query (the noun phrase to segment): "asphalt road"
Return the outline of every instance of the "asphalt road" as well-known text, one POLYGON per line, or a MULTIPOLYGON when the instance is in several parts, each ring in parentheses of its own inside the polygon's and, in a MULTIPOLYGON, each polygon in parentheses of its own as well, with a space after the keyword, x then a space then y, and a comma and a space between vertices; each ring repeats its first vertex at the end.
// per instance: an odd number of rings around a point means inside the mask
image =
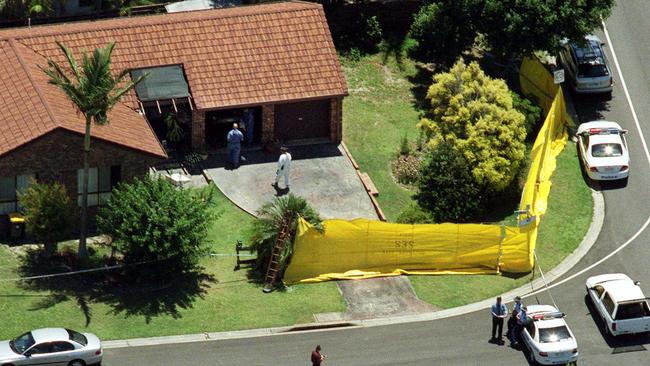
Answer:
MULTIPOLYGON (((114 349, 106 350, 104 365, 308 365, 310 351, 317 344, 321 344, 327 357, 325 364, 337 366, 352 365, 525 365, 529 362, 523 353, 506 347, 489 344, 490 320, 486 311, 436 321, 364 328, 348 328, 234 340, 114 349)), ((601 324, 593 319, 585 295, 584 282, 589 275, 613 272, 623 272, 641 281, 646 294, 650 294, 650 253, 647 249, 650 229, 645 230, 630 241, 649 220, 648 189, 650 185, 650 156, 646 156, 619 74, 614 71, 615 88, 611 98, 588 96, 574 99, 581 120, 607 119, 616 121, 629 130, 628 140, 632 162, 631 174, 627 186, 607 185, 598 188, 604 192, 606 213, 604 225, 597 242, 589 253, 566 277, 590 266, 627 243, 623 249, 599 265, 550 290, 560 309, 567 313, 567 320, 579 343, 581 365, 650 365, 650 338, 646 335, 613 340, 603 335, 601 324)), ((611 39, 610 45, 603 32, 596 33, 608 44, 606 48, 612 67, 616 71, 611 50, 615 50, 641 128, 650 144, 650 74, 647 67, 650 63, 650 30, 650 8, 645 0, 621 0, 606 23, 611 39)), ((525 303, 550 303, 548 293, 543 293, 525 299, 525 303)))

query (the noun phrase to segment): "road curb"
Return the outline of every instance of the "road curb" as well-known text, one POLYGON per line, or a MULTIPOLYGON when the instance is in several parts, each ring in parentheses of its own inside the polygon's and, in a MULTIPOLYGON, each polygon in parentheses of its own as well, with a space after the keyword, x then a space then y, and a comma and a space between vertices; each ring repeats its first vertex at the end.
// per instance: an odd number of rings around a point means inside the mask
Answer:
MULTIPOLYGON (((342 323, 312 323, 303 325, 303 328, 296 328, 296 325, 290 326, 233 331, 158 337, 107 341, 103 341, 103 348, 108 349, 182 343, 247 338, 269 336, 281 334, 330 331, 343 328, 355 328, 427 321, 458 316, 477 311, 487 309, 494 302, 492 297, 481 301, 458 307, 432 312, 412 315, 349 321, 342 323)), ((550 283, 562 276, 574 267, 594 245, 600 233, 604 220, 604 200, 601 192, 591 190, 594 207, 592 219, 589 229, 579 246, 557 266, 545 274, 546 281, 550 283)), ((543 288, 545 285, 543 279, 539 278, 530 283, 509 291, 501 295, 505 302, 510 302, 518 295, 525 298, 531 293, 543 288)))

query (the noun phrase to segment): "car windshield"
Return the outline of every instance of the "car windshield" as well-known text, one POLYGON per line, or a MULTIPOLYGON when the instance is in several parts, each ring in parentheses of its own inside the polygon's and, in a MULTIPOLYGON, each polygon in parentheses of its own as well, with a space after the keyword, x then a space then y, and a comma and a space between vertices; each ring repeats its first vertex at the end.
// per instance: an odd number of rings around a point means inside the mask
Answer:
POLYGON ((599 77, 608 76, 609 74, 606 66, 602 64, 595 64, 597 65, 589 64, 579 64, 578 67, 578 77, 599 77))
POLYGON ((32 336, 31 332, 28 332, 10 341, 10 345, 14 352, 21 354, 23 353, 32 346, 33 346, 35 342, 32 336))
POLYGON ((564 339, 570 339, 571 336, 566 326, 558 326, 560 327, 547 328, 543 328, 539 329, 539 335, 540 343, 549 343, 558 342, 564 339))
POLYGON ((68 329, 66 329, 69 335, 69 339, 74 341, 84 346, 88 345, 87 344, 87 338, 82 334, 78 332, 68 329))
POLYGON ((617 157, 622 155, 622 147, 620 144, 612 143, 605 144, 596 144, 592 146, 592 157, 617 157))

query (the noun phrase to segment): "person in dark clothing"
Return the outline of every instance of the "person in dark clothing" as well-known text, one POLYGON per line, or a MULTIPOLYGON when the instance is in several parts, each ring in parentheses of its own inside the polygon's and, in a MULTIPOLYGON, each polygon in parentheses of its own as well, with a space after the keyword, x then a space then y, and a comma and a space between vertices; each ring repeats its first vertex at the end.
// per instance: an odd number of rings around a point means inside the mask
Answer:
POLYGON ((502 336, 503 332, 503 326, 504 320, 507 316, 508 312, 506 305, 502 303, 502 299, 500 296, 496 298, 496 303, 491 306, 492 324, 492 329, 490 342, 499 344, 503 344, 502 336), (496 337, 497 331, 498 327, 498 337, 496 337))
POLYGON ((321 354, 321 346, 317 345, 315 349, 311 354, 311 358, 312 366, 320 366, 324 360, 324 355, 321 354))

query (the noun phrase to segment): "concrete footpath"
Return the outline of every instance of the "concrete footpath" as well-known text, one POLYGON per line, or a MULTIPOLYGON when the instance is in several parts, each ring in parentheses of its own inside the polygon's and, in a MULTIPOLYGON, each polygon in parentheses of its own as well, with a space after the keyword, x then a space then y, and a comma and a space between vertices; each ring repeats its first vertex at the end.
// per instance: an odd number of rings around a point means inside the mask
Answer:
MULTIPOLYGON (((194 342, 278 335, 289 332, 296 332, 317 331, 342 327, 366 327, 415 322, 427 321, 457 316, 489 308, 493 301, 493 296, 482 301, 454 308, 409 315, 368 319, 345 320, 297 325, 281 327, 222 332, 205 333, 185 335, 108 341, 103 342, 104 348, 116 348, 194 342)), ((591 248, 598 237, 604 221, 604 200, 601 192, 592 190, 592 195, 594 206, 592 221, 587 233, 576 250, 568 256, 555 268, 543 275, 547 284, 559 279, 578 263, 591 248)), ((540 277, 530 283, 502 294, 505 302, 510 302, 518 295, 524 297, 532 296, 536 292, 544 289, 545 281, 540 277)))

